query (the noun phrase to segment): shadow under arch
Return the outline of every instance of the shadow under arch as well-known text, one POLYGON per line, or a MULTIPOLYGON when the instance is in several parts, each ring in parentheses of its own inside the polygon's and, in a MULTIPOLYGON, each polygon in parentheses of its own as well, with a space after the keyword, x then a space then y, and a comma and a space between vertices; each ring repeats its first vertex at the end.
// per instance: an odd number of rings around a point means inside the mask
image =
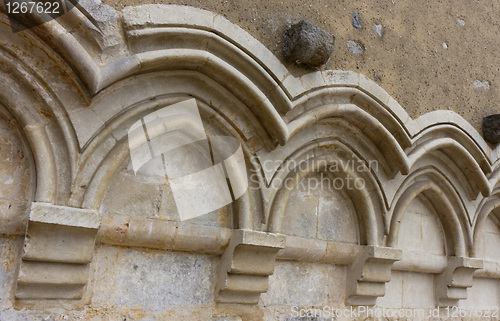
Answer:
POLYGON ((473 241, 471 249, 472 257, 480 257, 478 246, 479 235, 488 217, 492 215, 496 217, 500 220, 500 189, 498 186, 490 197, 486 198, 480 203, 476 212, 476 215, 473 226, 473 241))
MULTIPOLYGON (((130 157, 128 137, 124 135, 106 151, 100 151, 99 147, 114 131, 104 130, 99 136, 94 138, 102 143, 94 145, 90 143, 86 159, 89 167, 94 164, 91 168, 81 172, 82 176, 78 177, 78 183, 85 187, 78 194, 74 193, 73 206, 85 208, 96 209, 100 207, 106 193, 107 189, 120 166, 130 157)), ((130 108, 118 118, 114 120, 115 123, 111 126, 116 134, 117 130, 123 132, 130 122, 135 122, 160 107, 157 103, 164 107, 168 107, 168 105, 180 100, 189 99, 193 97, 181 96, 169 97, 162 101, 156 101, 153 105, 149 100, 141 104, 130 108)), ((258 216, 258 210, 252 204, 250 197, 251 191, 248 191, 232 203, 233 209, 233 227, 237 228, 254 229, 254 210, 258 216)), ((248 161, 250 151, 246 148, 243 140, 234 129, 231 128, 229 124, 223 122, 223 118, 219 114, 220 129, 227 131, 240 142, 246 159, 247 169, 252 163, 248 161)), ((218 115, 214 109, 197 99, 198 107, 215 116, 218 115)), ((180 133, 188 137, 193 133, 188 125, 179 127, 180 133)), ((78 184, 74 187, 78 190, 78 184)), ((81 167, 85 167, 84 163, 81 167)))
POLYGON ((305 177, 314 172, 326 172, 341 178, 344 181, 349 180, 353 182, 360 178, 364 182, 363 186, 343 189, 351 199, 355 209, 359 232, 360 242, 363 245, 376 245, 380 244, 382 238, 380 234, 384 229, 383 224, 383 220, 380 214, 383 209, 383 204, 376 193, 377 189, 373 187, 373 177, 367 172, 357 172, 356 169, 352 170, 348 164, 348 160, 345 156, 353 153, 347 147, 337 140, 335 144, 337 150, 343 150, 339 153, 331 153, 331 151, 318 152, 318 143, 314 144, 316 153, 308 157, 307 149, 301 151, 301 154, 295 155, 294 160, 305 157, 289 169, 284 169, 279 178, 274 177, 271 188, 276 191, 269 209, 269 215, 268 232, 280 233, 282 229, 282 224, 285 214, 286 205, 292 192, 305 177), (328 170, 333 166, 340 171, 334 173, 328 170))
POLYGON ((464 217, 465 213, 462 211, 461 215, 457 213, 456 208, 452 203, 457 201, 458 196, 453 195, 452 191, 442 187, 450 185, 435 170, 427 168, 410 176, 400 188, 399 196, 394 200, 393 205, 390 227, 387 242, 387 246, 394 247, 398 247, 399 232, 402 220, 410 203, 419 195, 423 195, 433 206, 444 229, 448 252, 447 254, 451 256, 467 256, 469 252, 469 246, 471 242, 470 232, 470 228, 464 217))

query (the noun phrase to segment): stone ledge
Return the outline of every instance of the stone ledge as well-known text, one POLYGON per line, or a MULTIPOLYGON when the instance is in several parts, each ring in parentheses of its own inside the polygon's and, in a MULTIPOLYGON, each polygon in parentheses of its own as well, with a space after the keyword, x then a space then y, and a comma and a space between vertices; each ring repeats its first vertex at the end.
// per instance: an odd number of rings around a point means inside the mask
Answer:
POLYGON ((30 300, 48 300, 56 299, 77 300, 82 298, 83 292, 88 279, 89 268, 93 253, 97 231, 100 224, 100 217, 99 212, 59 206, 42 203, 33 203, 25 239, 23 258, 20 269, 15 296, 17 299, 30 300))
POLYGON ((445 270, 440 274, 436 276, 436 287, 435 285, 437 305, 442 306, 454 306, 458 304, 459 300, 467 299, 467 288, 472 287, 473 277, 475 271, 483 268, 483 260, 465 257, 448 257, 448 264, 445 270))
POLYGON ((366 246, 358 255, 355 260, 348 269, 347 284, 347 295, 346 304, 351 305, 363 305, 370 306, 375 305, 377 298, 385 295, 385 283, 389 282, 391 278, 392 266, 394 262, 401 260, 402 256, 402 250, 393 248, 370 246, 366 246))
POLYGON ((234 230, 228 246, 221 259, 221 266, 217 282, 216 289, 217 301, 223 303, 258 304, 261 294, 268 291, 269 276, 273 274, 277 251, 285 247, 285 236, 277 234, 267 233, 248 230, 234 230))
POLYGON ((93 229, 99 228, 101 219, 100 215, 97 211, 59 206, 44 203, 34 202, 32 204, 30 216, 30 222, 37 222, 51 224, 63 225, 93 229))

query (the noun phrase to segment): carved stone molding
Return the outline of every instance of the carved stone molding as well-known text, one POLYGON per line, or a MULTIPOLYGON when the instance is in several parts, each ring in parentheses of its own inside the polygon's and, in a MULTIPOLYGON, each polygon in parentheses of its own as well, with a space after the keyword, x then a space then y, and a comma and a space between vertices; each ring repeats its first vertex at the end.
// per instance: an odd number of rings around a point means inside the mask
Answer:
POLYGON ((402 250, 391 248, 370 246, 366 246, 360 252, 354 262, 349 266, 347 280, 348 280, 347 289, 347 304, 352 305, 364 305, 368 306, 375 305, 377 298, 385 295, 385 283, 390 282, 393 263, 402 259, 402 250))
POLYGON ((256 304, 259 302, 260 294, 267 292, 269 283, 269 276, 273 274, 277 252, 281 249, 285 247, 285 236, 281 235, 247 230, 234 230, 228 246, 221 259, 221 267, 216 290, 218 302, 225 303, 256 304))
POLYGON ((16 299, 67 299, 72 300, 81 299, 85 285, 87 284, 89 264, 92 259, 96 236, 100 223, 100 216, 96 211, 57 206, 43 203, 32 203, 30 217, 24 245, 24 251, 17 284, 16 299))
MULTIPOLYGON (((2 105, 19 123, 31 149, 36 177, 34 200, 46 203, 33 203, 25 241, 25 249, 15 296, 19 299, 80 299, 84 290, 96 238, 103 243, 223 255, 216 291, 218 302, 255 304, 268 287, 269 275, 273 274, 275 259, 295 260, 347 265, 347 303, 355 305, 373 305, 383 295, 393 267, 398 270, 434 274, 439 281, 436 295, 441 305, 455 304, 466 296, 473 272, 481 267, 480 261, 467 257, 483 255, 478 247, 483 223, 500 205, 500 145, 492 149, 475 129, 460 116, 452 111, 435 111, 414 119, 382 88, 365 76, 351 71, 316 71, 297 78, 266 48, 242 29, 220 16, 204 10, 174 5, 148 5, 124 8, 120 14, 109 8, 109 16, 88 8, 90 0, 67 13, 67 19, 59 19, 17 35, 2 30, 8 27, 8 16, 0 13, 2 44, 17 55, 0 55, 3 81, 0 85, 2 105), (259 174, 259 186, 239 200, 233 211, 233 226, 211 227, 150 218, 150 213, 122 213, 105 217, 101 227, 99 212, 80 208, 100 209, 122 166, 130 154, 126 139, 127 128, 150 110, 195 97, 214 127, 237 137, 248 156, 273 165, 249 169, 259 174), (293 218, 285 215, 293 189, 282 188, 281 182, 291 177, 296 187, 310 173, 326 169, 321 164, 339 164, 342 170, 335 174, 344 179, 362 179, 366 184, 362 189, 344 190, 358 222, 359 242, 368 246, 311 238, 285 237, 282 222, 293 218), (443 226, 446 254, 458 257, 406 251, 403 260, 398 241, 402 219, 412 201, 422 194, 436 211, 443 226), (366 165, 375 160, 381 169, 350 169, 348 165, 359 161, 366 165), (31 54, 19 53, 17 48, 30 48, 31 54), (303 160, 309 160, 305 169, 295 165, 303 160), (270 233, 249 230, 262 228, 270 233), (244 230, 231 231, 234 225, 244 230)), ((490 278, 500 278, 498 262, 489 262, 477 275, 490 278)), ((15 223, 6 233, 24 233, 24 221, 15 223)))
POLYGON ((443 272, 436 276, 436 295, 438 306, 450 306, 457 305, 459 300, 466 299, 467 297, 467 288, 472 287, 473 277, 475 271, 483 268, 483 260, 465 257, 448 257, 448 263, 447 267, 443 272))

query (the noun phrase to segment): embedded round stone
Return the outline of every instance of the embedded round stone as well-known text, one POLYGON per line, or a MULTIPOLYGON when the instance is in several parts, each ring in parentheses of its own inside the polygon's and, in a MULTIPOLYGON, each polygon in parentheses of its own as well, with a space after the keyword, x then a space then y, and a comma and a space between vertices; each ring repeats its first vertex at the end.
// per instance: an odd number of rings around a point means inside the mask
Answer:
POLYGON ((283 49, 284 55, 287 61, 308 68, 316 68, 326 63, 333 52, 335 37, 331 34, 324 30, 304 20, 291 26, 286 30, 284 37, 284 45, 283 49))
POLYGON ((500 143, 500 114, 495 114, 483 118, 483 124, 482 128, 484 139, 491 143, 496 144, 500 143))

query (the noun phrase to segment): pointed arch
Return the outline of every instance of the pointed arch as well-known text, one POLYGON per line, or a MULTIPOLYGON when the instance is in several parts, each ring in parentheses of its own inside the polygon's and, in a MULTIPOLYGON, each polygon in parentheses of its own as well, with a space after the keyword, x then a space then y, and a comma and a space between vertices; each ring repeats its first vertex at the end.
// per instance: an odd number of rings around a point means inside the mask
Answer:
POLYGON ((354 182, 358 179, 362 179, 365 184, 362 186, 343 189, 349 196, 353 202, 357 218, 361 244, 376 245, 380 244, 384 228, 383 220, 380 216, 384 207, 382 197, 377 191, 376 183, 369 170, 359 172, 355 166, 349 166, 350 162, 355 161, 365 164, 348 147, 338 140, 332 140, 327 142, 314 142, 299 149, 284 162, 281 169, 273 179, 270 187, 272 196, 270 201, 268 231, 277 233, 281 232, 281 228, 285 213, 286 205, 291 194, 303 178, 316 171, 331 173, 345 181, 349 180, 354 182), (330 172, 331 168, 338 169, 338 172, 330 172))
POLYGON ((444 229, 447 242, 448 255, 457 256, 468 256, 472 238, 470 226, 465 208, 459 196, 455 191, 449 181, 435 168, 428 167, 420 170, 410 175, 400 187, 391 207, 390 226, 387 245, 391 247, 397 247, 399 235, 399 229, 403 218, 409 205, 417 196, 422 195, 432 204, 444 229))

